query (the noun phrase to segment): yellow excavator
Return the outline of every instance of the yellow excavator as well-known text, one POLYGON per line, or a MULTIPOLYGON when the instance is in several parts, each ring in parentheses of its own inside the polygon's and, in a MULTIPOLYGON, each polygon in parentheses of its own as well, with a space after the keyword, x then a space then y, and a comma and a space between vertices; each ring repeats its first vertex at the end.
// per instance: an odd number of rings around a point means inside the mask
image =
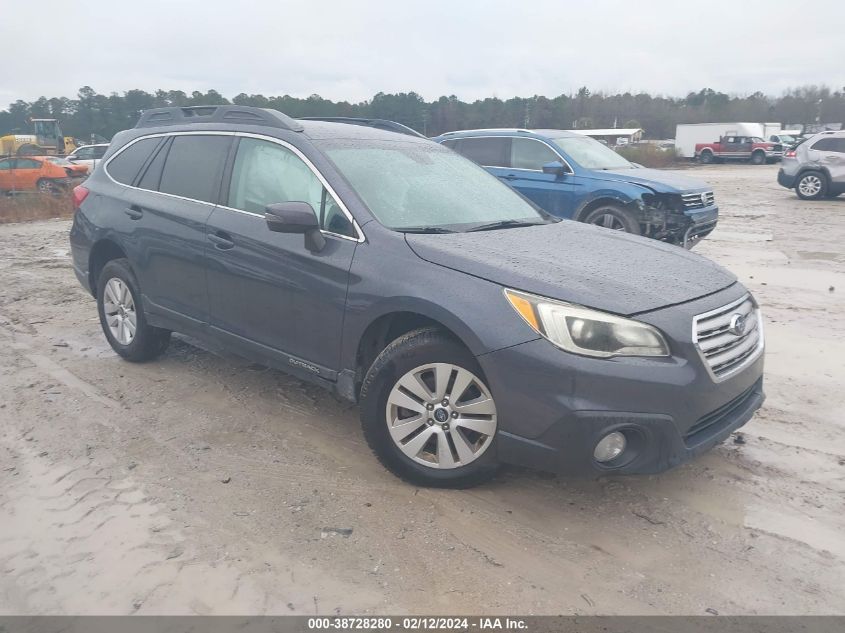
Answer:
POLYGON ((41 118, 33 118, 29 120, 32 126, 32 134, 10 134, 0 137, 0 155, 65 155, 70 153, 79 146, 74 139, 63 135, 57 119, 41 118))

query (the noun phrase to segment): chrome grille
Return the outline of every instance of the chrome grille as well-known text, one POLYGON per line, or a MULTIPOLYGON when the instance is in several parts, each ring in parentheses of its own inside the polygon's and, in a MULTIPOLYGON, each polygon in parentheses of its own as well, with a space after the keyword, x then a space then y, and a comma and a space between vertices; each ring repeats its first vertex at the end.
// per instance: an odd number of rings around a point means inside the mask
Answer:
POLYGON ((709 207, 715 203, 715 197, 712 191, 705 192, 687 193, 681 195, 684 207, 687 209, 695 209, 709 207))
POLYGON ((693 321, 693 341, 698 349, 716 380, 722 380, 754 361, 763 349, 764 342, 761 313, 749 294, 741 299, 716 310, 696 316, 693 321), (739 327, 743 321, 745 327, 739 327))

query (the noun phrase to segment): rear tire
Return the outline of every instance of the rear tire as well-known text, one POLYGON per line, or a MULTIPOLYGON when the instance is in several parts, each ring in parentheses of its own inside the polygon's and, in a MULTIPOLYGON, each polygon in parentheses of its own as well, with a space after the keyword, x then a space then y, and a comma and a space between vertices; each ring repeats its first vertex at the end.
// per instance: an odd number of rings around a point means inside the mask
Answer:
POLYGON ((43 178, 37 181, 36 186, 39 193, 51 195, 57 195, 60 191, 59 187, 49 179, 43 178))
POLYGON ((699 159, 700 164, 712 164, 714 161, 714 157, 712 152, 708 150, 700 152, 699 159))
POLYGON ((444 488, 466 488, 481 484, 495 476, 499 466, 496 456, 497 419, 494 402, 480 367, 472 354, 453 338, 437 328, 429 327, 409 332, 390 343, 378 356, 366 374, 360 393, 360 416, 365 439, 378 460, 393 474, 414 485, 444 488))
POLYGON ((819 171, 807 171, 801 174, 795 184, 795 190, 798 197, 804 200, 818 200, 824 198, 827 194, 827 180, 825 174, 819 171))
POLYGON ((614 230, 618 230, 637 235, 641 235, 641 231, 639 223, 636 217, 629 211, 618 205, 612 204, 604 204, 592 210, 583 218, 583 222, 600 226, 614 230))
POLYGON ((141 300, 140 288, 127 259, 116 259, 107 262, 100 273, 97 289, 97 299, 99 319, 104 333, 111 346, 118 355, 131 362, 144 362, 159 356, 167 348, 170 338, 170 331, 154 327, 147 323, 141 300))

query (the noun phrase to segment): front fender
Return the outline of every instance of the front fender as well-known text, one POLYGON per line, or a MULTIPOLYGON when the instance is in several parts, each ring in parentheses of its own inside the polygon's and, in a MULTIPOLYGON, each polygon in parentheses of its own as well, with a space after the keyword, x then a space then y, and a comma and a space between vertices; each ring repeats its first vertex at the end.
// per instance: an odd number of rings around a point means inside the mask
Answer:
POLYGON ((637 210, 641 207, 643 194, 654 193, 654 190, 647 187, 633 184, 616 182, 612 187, 606 186, 598 188, 593 191, 581 202, 573 215, 573 219, 581 221, 584 215, 599 202, 608 202, 617 204, 627 207, 632 207, 637 210))

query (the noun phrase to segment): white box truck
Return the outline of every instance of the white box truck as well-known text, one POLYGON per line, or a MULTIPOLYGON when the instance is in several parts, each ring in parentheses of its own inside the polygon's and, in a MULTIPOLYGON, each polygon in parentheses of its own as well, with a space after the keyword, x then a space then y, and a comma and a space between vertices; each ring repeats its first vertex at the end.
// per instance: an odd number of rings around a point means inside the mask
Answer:
POLYGON ((675 147, 680 156, 691 159, 695 157, 695 145, 701 143, 711 143, 718 142, 721 137, 728 136, 744 136, 766 138, 766 131, 770 129, 769 134, 777 133, 772 126, 776 125, 780 128, 780 124, 743 122, 724 123, 679 124, 676 128, 675 147))

